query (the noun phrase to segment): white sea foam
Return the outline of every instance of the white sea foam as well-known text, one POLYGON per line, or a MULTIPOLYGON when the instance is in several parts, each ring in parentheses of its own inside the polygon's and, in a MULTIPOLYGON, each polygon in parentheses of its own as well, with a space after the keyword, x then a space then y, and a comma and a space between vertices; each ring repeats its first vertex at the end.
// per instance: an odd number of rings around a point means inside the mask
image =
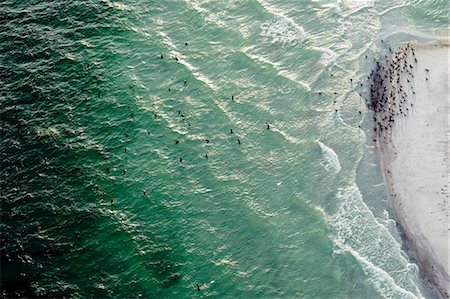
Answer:
POLYGON ((287 40, 287 41, 294 41, 298 38, 303 39, 306 37, 306 33, 303 27, 297 24, 294 20, 290 18, 280 9, 262 0, 257 0, 258 3, 267 11, 272 14, 276 16, 276 17, 269 28, 273 30, 272 33, 278 36, 282 33, 287 40), (295 38, 292 40, 290 38, 295 38))
POLYGON ((48 136, 54 138, 56 138, 60 136, 60 132, 59 131, 56 127, 52 127, 44 128, 39 127, 37 128, 36 129, 36 135, 40 137, 48 136))
POLYGON ((133 7, 119 2, 112 2, 107 0, 103 0, 103 2, 107 4, 109 7, 117 9, 124 11, 132 11, 133 9, 133 7))
POLYGON ((262 30, 264 35, 272 39, 273 42, 278 42, 286 44, 298 43, 300 41, 305 39, 307 35, 303 27, 298 24, 292 19, 287 16, 282 10, 262 0, 257 0, 260 5, 268 12, 275 16, 272 20, 261 25, 262 30))
POLYGON ((298 80, 298 73, 290 72, 286 70, 280 70, 277 75, 283 76, 284 77, 300 85, 308 91, 311 91, 311 88, 309 84, 300 80, 298 80))
POLYGON ((351 254, 358 260, 361 265, 364 272, 368 277, 368 279, 374 286, 377 291, 383 298, 390 299, 413 299, 424 298, 421 296, 417 296, 413 293, 409 291, 402 288, 396 284, 394 279, 385 271, 383 269, 376 266, 367 259, 361 256, 358 252, 353 250, 350 247, 345 249, 351 254))
POLYGON ((300 41, 304 40, 306 35, 303 30, 301 30, 292 24, 292 23, 285 19, 276 17, 270 21, 266 22, 261 25, 262 35, 268 37, 272 42, 276 43, 280 43, 284 45, 292 44, 296 44, 300 41))
POLYGON ((317 141, 322 151, 323 156, 323 160, 321 164, 326 170, 336 174, 340 171, 341 167, 340 162, 338 156, 333 149, 325 145, 321 142, 317 141))
POLYGON ((264 218, 270 217, 274 217, 278 215, 279 214, 275 212, 271 213, 264 211, 263 207, 256 201, 252 199, 248 200, 246 202, 249 208, 256 214, 261 216, 264 218))
POLYGON ((380 16, 384 15, 393 10, 404 7, 405 5, 405 3, 403 3, 390 7, 383 11, 379 13, 380 16))
POLYGON ((294 144, 298 144, 302 142, 302 140, 292 136, 288 134, 288 133, 278 129, 279 128, 271 127, 271 130, 280 134, 284 137, 284 139, 294 144))
POLYGON ((250 59, 267 64, 274 68, 278 70, 281 66, 281 64, 276 62, 271 61, 270 59, 265 56, 261 55, 254 54, 250 53, 251 49, 252 51, 254 47, 248 47, 242 49, 242 52, 250 58, 250 59))
POLYGON ((203 74, 194 66, 187 61, 186 57, 179 52, 178 53, 176 45, 173 42, 168 35, 161 31, 160 30, 158 34, 162 37, 164 44, 166 44, 169 48, 169 52, 172 56, 177 58, 179 63, 183 65, 188 69, 189 69, 195 78, 200 81, 207 85, 210 88, 215 91, 218 89, 213 82, 213 81, 203 74))
POLYGON ((159 107, 161 103, 157 103, 157 102, 156 98, 154 102, 157 105, 152 108, 143 107, 143 109, 149 112, 149 114, 154 114, 152 113, 156 112, 159 118, 164 120, 169 128, 180 135, 185 135, 188 133, 186 121, 187 122, 188 121, 179 118, 175 118, 167 113, 164 108, 159 107))
POLYGON ((223 10, 218 13, 214 13, 203 7, 202 7, 201 3, 204 4, 208 3, 204 1, 188 0, 187 2, 186 0, 186 5, 190 8, 201 14, 205 20, 207 22, 211 24, 219 27, 226 28, 228 24, 227 25, 226 19, 227 15, 225 10, 223 10))
POLYGON ((208 10, 202 7, 199 2, 194 0, 189 0, 191 1, 186 1, 186 4, 190 7, 196 11, 200 13, 208 13, 208 10))
POLYGON ((336 61, 338 57, 338 54, 330 49, 326 48, 319 47, 315 47, 312 49, 322 52, 320 63, 326 66, 335 65, 336 65, 336 61))
POLYGON ((334 230, 334 236, 335 252, 339 254, 347 252, 353 255, 359 262, 367 278, 382 297, 395 299, 400 298, 422 298, 421 294, 412 280, 415 272, 414 267, 405 259, 399 244, 393 237, 385 226, 378 222, 364 202, 358 187, 355 184, 339 189, 336 199, 341 203, 336 213, 327 219, 334 230))
POLYGON ((251 59, 255 61, 259 62, 263 64, 269 65, 273 68, 278 72, 277 75, 285 78, 301 86, 308 91, 311 91, 311 88, 309 84, 298 79, 298 73, 293 72, 287 70, 283 68, 282 63, 272 61, 267 57, 260 55, 250 53, 251 48, 246 48, 242 50, 242 52, 251 59))

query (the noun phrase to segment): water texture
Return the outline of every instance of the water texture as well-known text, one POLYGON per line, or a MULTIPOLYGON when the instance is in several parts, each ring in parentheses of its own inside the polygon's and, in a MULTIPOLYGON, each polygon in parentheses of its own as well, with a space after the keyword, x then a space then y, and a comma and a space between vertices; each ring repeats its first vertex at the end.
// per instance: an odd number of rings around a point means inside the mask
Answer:
POLYGON ((417 267, 404 252, 371 147, 370 116, 365 107, 366 77, 388 44, 394 48, 407 39, 433 40, 433 30, 448 26, 449 10, 447 1, 330 1, 322 0, 288 1, 251 0, 245 1, 112 1, 104 0, 0 1, 1 200, 1 297, 142 298, 420 298, 428 295, 419 278, 417 267))

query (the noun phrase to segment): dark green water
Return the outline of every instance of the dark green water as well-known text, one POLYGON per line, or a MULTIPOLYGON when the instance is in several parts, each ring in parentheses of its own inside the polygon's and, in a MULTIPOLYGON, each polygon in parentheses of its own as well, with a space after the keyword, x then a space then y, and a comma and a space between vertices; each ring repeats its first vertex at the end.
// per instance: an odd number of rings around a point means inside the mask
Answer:
POLYGON ((445 1, 419 1, 400 3, 381 1, 273 1, 96 1, 0 1, 1 200, 1 297, 148 298, 420 298, 425 292, 415 266, 401 249, 401 242, 386 200, 386 192, 365 135, 368 128, 364 107, 365 76, 382 50, 378 40, 385 37, 394 47, 411 36, 432 39, 428 27, 443 28, 449 11, 445 1))

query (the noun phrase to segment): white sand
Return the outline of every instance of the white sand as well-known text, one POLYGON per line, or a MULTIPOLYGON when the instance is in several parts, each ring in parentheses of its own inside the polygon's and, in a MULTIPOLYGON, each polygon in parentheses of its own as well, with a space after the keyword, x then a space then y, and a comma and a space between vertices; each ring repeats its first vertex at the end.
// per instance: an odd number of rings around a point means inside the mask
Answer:
POLYGON ((412 45, 417 63, 412 55, 408 54, 406 60, 411 74, 402 72, 399 83, 405 87, 408 111, 405 115, 396 115, 392 127, 392 133, 386 134, 387 143, 379 139, 377 147, 385 179, 391 194, 391 199, 406 238, 406 244, 417 260, 421 274, 441 298, 450 298, 449 256, 450 242, 448 177, 449 163, 449 153, 448 149, 450 116, 449 111, 449 45, 442 42, 429 45, 412 45))

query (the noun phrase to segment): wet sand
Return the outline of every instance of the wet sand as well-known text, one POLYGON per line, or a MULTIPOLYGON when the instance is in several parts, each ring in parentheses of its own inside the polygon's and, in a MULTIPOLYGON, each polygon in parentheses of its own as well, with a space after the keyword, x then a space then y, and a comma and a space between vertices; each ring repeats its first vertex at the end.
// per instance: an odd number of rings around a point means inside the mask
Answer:
POLYGON ((450 242, 448 177, 449 163, 449 154, 448 147, 450 118, 448 109, 449 103, 449 42, 441 41, 425 45, 409 44, 391 55, 379 67, 377 71, 378 77, 374 81, 371 92, 371 101, 374 112, 374 140, 385 180, 390 193, 391 201, 397 215, 397 220, 404 234, 405 245, 419 266, 421 276, 441 298, 450 298, 449 255, 450 242))

